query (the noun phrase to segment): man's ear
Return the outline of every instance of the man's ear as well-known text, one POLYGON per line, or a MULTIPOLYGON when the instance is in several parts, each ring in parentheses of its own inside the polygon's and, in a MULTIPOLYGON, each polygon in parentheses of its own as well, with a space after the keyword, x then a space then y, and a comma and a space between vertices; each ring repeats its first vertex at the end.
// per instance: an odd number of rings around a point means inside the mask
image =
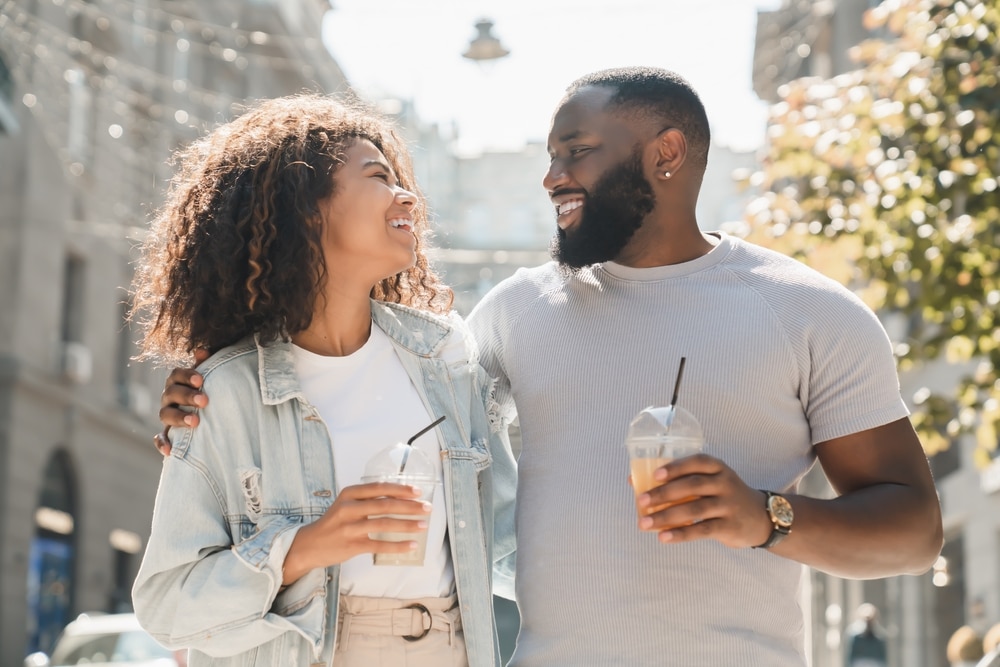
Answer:
POLYGON ((668 180, 677 174, 685 163, 688 149, 686 137, 679 128, 668 128, 659 134, 652 143, 653 159, 657 180, 663 181, 668 180))

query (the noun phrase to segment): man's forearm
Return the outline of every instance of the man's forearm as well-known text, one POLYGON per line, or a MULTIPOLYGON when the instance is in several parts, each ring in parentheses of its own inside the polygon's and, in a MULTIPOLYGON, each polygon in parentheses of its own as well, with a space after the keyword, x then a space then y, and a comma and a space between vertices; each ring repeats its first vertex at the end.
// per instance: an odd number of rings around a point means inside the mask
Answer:
POLYGON ((829 500, 789 495, 795 515, 792 532, 787 539, 772 549, 773 553, 802 563, 821 571, 846 578, 869 579, 905 574, 919 574, 929 569, 939 554, 943 540, 939 502, 935 492, 897 484, 878 484, 829 500))

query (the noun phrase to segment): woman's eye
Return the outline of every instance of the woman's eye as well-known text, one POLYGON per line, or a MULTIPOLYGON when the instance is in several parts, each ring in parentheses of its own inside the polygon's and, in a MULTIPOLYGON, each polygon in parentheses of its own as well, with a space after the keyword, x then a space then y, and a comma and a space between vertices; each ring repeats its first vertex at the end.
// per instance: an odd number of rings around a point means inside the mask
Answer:
POLYGON ((389 183, 390 181, 389 175, 384 173, 380 172, 373 175, 377 178, 381 178, 384 182, 389 183))

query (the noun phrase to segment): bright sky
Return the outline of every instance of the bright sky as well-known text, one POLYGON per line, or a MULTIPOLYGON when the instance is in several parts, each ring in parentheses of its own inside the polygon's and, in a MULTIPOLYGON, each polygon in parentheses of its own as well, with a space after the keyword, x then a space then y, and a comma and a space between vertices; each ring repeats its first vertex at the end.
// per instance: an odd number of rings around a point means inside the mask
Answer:
POLYGON ((328 12, 323 32, 328 46, 354 87, 366 97, 394 96, 413 100, 420 118, 448 129, 454 124, 459 128, 459 151, 470 154, 485 149, 515 149, 528 140, 545 140, 551 115, 566 86, 580 75, 610 66, 651 65, 673 69, 689 79, 705 101, 716 142, 745 150, 761 145, 767 110, 752 91, 751 72, 757 9, 774 9, 781 0, 333 0, 334 11, 328 12), (493 33, 511 55, 483 66, 460 56, 477 33, 473 23, 484 16, 494 21, 493 33))

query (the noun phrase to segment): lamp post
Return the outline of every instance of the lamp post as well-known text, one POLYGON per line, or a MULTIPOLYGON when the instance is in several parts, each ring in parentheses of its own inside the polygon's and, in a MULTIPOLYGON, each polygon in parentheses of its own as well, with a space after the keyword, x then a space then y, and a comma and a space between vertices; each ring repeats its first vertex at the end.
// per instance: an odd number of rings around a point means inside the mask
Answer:
POLYGON ((494 23, 487 18, 482 18, 474 24, 478 32, 477 36, 470 41, 469 47, 462 55, 466 58, 480 63, 499 59, 508 55, 510 51, 504 48, 499 41, 491 32, 494 23))

